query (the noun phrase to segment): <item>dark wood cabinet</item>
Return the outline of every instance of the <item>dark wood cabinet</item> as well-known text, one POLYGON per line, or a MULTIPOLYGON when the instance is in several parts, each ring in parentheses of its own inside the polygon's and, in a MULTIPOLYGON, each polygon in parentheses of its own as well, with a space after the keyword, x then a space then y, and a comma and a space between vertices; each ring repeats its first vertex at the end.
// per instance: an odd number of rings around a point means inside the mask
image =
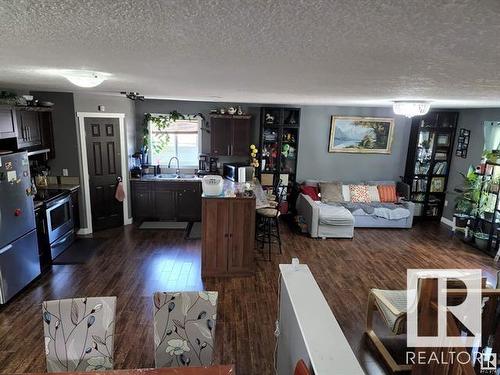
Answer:
POLYGON ((71 198, 72 211, 73 217, 75 234, 80 228, 80 223, 79 196, 79 189, 75 189, 70 192, 71 198))
POLYGON ((171 185, 167 182, 165 183, 159 182, 155 183, 156 188, 154 194, 154 204, 156 212, 154 216, 157 219, 161 221, 172 221, 176 220, 176 196, 177 192, 175 186, 169 187, 171 185))
POLYGON ((40 146, 42 143, 39 112, 31 111, 18 110, 16 111, 17 117, 17 129, 18 149, 24 149, 36 146, 40 146))
POLYGON ((197 183, 194 184, 190 183, 185 183, 185 185, 182 189, 178 191, 177 196, 177 221, 185 221, 189 222, 194 221, 201 221, 201 184, 197 183))
POLYGON ((249 154, 251 119, 250 115, 235 116, 227 115, 211 115, 210 120, 211 148, 211 154, 215 156, 246 156, 249 154))
POLYGON ((133 181, 131 183, 132 213, 135 221, 149 220, 172 221, 185 221, 192 222, 201 221, 201 182, 169 181, 133 181))
POLYGON ((15 113, 12 107, 8 106, 0 106, 0 139, 10 138, 17 137, 17 130, 15 113))
POLYGON ((35 209, 35 218, 37 234, 40 269, 42 273, 50 269, 52 262, 52 258, 50 250, 50 245, 48 240, 47 229, 46 212, 43 206, 35 209))
POLYGON ((255 266, 254 251, 255 221, 255 199, 245 198, 203 198, 202 203, 202 277, 221 276, 238 276, 253 275, 255 266))

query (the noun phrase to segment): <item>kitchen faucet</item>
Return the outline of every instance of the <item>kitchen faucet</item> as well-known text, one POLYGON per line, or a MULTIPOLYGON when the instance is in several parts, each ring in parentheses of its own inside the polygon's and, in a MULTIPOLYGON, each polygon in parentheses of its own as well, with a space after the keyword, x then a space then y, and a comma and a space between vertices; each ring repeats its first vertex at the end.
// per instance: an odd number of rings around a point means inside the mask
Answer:
POLYGON ((173 159, 176 159, 177 163, 176 175, 179 176, 180 174, 179 160, 178 158, 174 156, 175 157, 171 157, 168 163, 168 168, 171 168, 171 163, 173 159))

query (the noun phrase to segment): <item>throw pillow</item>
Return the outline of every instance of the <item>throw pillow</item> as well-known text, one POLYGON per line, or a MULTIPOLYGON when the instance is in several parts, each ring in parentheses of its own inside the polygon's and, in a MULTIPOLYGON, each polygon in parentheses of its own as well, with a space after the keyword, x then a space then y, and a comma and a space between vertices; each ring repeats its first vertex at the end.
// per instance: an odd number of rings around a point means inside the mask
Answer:
POLYGON ((369 185, 368 187, 368 191, 370 198, 371 201, 374 202, 380 202, 380 198, 377 186, 369 185))
POLYGON ((319 201, 320 199, 318 195, 318 191, 317 187, 309 186, 302 186, 301 188, 301 192, 306 195, 307 195, 314 201, 319 201))
POLYGON ((321 182, 320 184, 321 200, 324 203, 328 203, 341 202, 343 201, 342 190, 342 185, 338 182, 321 182))
POLYGON ((349 202, 350 200, 350 192, 349 185, 342 185, 342 192, 343 198, 345 202, 349 202))
POLYGON ((394 185, 378 185, 377 188, 379 193, 380 199, 381 202, 392 203, 393 203, 397 202, 396 189, 394 185))
POLYGON ((369 193, 368 189, 368 185, 349 185, 350 189, 350 194, 351 202, 363 202, 367 203, 371 202, 369 193))

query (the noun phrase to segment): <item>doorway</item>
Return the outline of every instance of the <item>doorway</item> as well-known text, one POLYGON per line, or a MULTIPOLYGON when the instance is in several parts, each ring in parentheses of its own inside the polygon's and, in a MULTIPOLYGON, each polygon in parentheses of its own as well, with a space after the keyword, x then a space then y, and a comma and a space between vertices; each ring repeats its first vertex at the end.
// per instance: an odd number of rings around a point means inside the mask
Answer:
POLYGON ((84 200, 86 228, 81 229, 79 234, 86 234, 131 223, 128 213, 128 179, 125 142, 124 114, 100 113, 78 113, 80 141, 80 149, 82 172, 82 181, 84 200), (123 179, 123 186, 125 193, 125 199, 122 203, 115 199, 116 188, 119 179, 123 179))

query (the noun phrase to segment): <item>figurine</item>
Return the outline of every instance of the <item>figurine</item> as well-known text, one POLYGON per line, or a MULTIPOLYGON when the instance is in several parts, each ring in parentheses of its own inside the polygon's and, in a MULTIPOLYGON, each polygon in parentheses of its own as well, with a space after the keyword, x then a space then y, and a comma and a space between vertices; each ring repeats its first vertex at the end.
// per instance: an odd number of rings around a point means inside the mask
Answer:
POLYGON ((274 122, 274 116, 273 116, 268 113, 266 113, 265 119, 266 123, 271 124, 275 123, 274 122))
POLYGON ((239 116, 243 115, 243 112, 241 106, 238 106, 237 109, 237 115, 241 115, 239 116))
POLYGON ((228 108, 228 114, 233 115, 236 113, 236 108, 235 108, 231 106, 231 107, 228 108))
POLYGON ((222 107, 219 111, 221 115, 225 114, 225 109, 223 108, 222 107))

